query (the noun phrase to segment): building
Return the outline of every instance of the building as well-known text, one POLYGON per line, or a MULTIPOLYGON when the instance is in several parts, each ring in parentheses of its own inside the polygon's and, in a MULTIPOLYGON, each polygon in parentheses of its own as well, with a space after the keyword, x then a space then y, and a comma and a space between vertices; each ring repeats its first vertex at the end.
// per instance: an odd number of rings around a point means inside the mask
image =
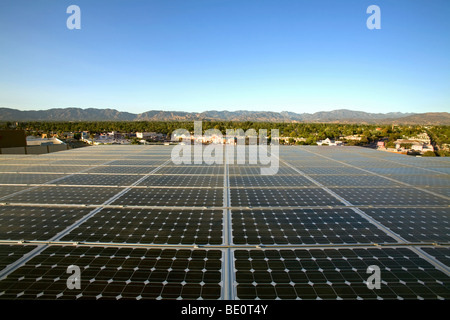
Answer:
POLYGON ((431 142, 430 138, 426 132, 424 132, 415 136, 409 137, 406 139, 411 140, 421 142, 425 144, 431 144, 431 142))
POLYGON ((0 148, 24 147, 26 147, 27 146, 26 135, 24 130, 0 130, 0 148))
POLYGON ((355 135, 350 135, 348 136, 344 136, 343 139, 348 140, 352 140, 359 141, 361 140, 361 136, 355 135))
POLYGON ((338 141, 332 140, 328 138, 324 139, 326 140, 320 140, 315 143, 320 146, 324 145, 333 146, 338 146, 343 144, 343 142, 342 141, 338 141))
POLYGON ((138 139, 151 140, 164 140, 165 136, 165 135, 161 133, 151 132, 136 132, 136 136, 138 139))
POLYGON ((26 139, 27 146, 38 146, 57 145, 63 145, 66 143, 55 137, 51 138, 41 138, 30 136, 29 135, 26 139))
POLYGON ((396 141, 395 142, 395 148, 398 150, 403 150, 410 149, 416 151, 418 151, 422 153, 428 151, 434 151, 434 147, 430 144, 424 143, 420 141, 414 140, 400 139, 396 141), (411 146, 409 148, 405 148, 405 145, 411 146))

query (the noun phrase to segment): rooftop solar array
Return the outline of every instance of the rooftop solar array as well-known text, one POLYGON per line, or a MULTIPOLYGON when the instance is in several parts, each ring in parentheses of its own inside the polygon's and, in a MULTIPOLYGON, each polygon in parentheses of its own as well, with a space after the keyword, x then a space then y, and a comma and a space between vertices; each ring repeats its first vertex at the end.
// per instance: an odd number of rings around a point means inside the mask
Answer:
POLYGON ((261 168, 269 166, 255 163, 238 164, 237 160, 222 164, 174 164, 171 160, 172 146, 133 146, 111 145, 90 147, 40 155, 0 155, 0 299, 116 299, 224 299, 228 300, 255 299, 357 300, 376 299, 450 299, 450 162, 448 158, 419 158, 356 147, 280 147, 278 172, 274 175, 261 175, 261 168), (68 288, 69 266, 80 267, 80 288, 68 288), (374 265, 380 269, 380 288, 369 288, 369 278, 374 265))

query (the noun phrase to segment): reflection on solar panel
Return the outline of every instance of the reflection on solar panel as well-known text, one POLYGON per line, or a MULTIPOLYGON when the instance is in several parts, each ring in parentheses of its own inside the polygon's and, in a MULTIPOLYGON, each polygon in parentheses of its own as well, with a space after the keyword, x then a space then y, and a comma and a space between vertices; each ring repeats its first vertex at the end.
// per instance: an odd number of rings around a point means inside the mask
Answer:
POLYGON ((446 158, 417 158, 354 147, 280 147, 278 174, 261 176, 262 165, 245 163, 176 165, 170 160, 172 146, 139 146, 109 145, 76 149, 41 155, 0 155, 0 299, 314 299, 450 299, 450 161, 446 158), (67 287, 69 265, 80 267, 80 289, 67 287), (380 289, 368 287, 368 266, 380 267, 380 289))

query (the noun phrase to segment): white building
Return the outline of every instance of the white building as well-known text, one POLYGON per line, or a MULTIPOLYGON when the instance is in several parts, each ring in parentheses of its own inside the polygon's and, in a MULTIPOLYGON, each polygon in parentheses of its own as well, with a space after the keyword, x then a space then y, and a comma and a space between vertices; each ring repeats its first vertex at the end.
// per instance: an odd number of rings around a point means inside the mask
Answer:
POLYGON ((338 141, 332 140, 328 138, 324 139, 326 140, 322 140, 316 141, 317 145, 322 146, 322 145, 335 146, 342 145, 343 142, 342 141, 338 141))
POLYGON ((395 140, 395 145, 396 149, 403 149, 401 144, 405 145, 406 143, 406 145, 410 144, 411 145, 410 149, 413 150, 421 152, 432 151, 434 151, 434 147, 430 144, 424 143, 420 141, 412 140, 400 139, 396 141, 395 140))

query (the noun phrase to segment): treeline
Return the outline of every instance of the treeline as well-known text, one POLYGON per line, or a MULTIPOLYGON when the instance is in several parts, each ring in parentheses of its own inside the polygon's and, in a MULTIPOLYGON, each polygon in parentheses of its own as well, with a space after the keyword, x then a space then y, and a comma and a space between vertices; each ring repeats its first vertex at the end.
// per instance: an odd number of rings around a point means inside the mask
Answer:
POLYGON ((450 144, 450 126, 435 126, 430 128, 429 129, 428 127, 427 132, 433 142, 438 145, 449 144, 450 144))
MULTIPOLYGON (((356 135, 362 135, 370 139, 382 136, 392 136, 392 138, 417 134, 424 130, 419 126, 382 126, 359 124, 340 124, 318 123, 289 123, 267 122, 254 122, 248 121, 244 122, 220 121, 208 122, 203 120, 202 124, 203 130, 214 128, 220 130, 224 135, 227 129, 235 129, 240 128, 244 130, 253 129, 258 130, 263 129, 267 129, 270 134, 270 129, 279 129, 280 136, 297 137, 306 137, 312 134, 319 139, 336 139, 341 136, 356 135)), ((3 123, 1 127, 6 128, 15 125, 16 128, 25 130, 29 133, 33 133, 37 132, 48 133, 78 132, 85 131, 96 133, 115 131, 122 132, 155 132, 167 134, 171 134, 176 129, 183 128, 193 132, 195 124, 191 121, 172 121, 168 122, 158 121, 151 122, 147 121, 138 121, 134 122, 122 121, 98 121, 96 122, 19 122, 14 124, 10 123, 3 123)))
MULTIPOLYGON (((270 129, 278 129, 281 137, 291 137, 293 142, 298 138, 306 138, 300 144, 313 144, 318 140, 329 139, 338 139, 346 136, 357 135, 361 136, 361 141, 352 143, 359 144, 367 144, 386 137, 392 142, 400 138, 418 135, 426 130, 437 144, 449 143, 450 133, 450 126, 436 126, 426 129, 422 126, 417 125, 413 126, 409 125, 392 126, 388 125, 346 124, 322 123, 291 123, 269 122, 255 122, 247 121, 243 122, 223 121, 202 121, 203 130, 212 129, 219 129, 224 135, 227 129, 254 129, 258 131, 266 128, 270 137, 270 129)), ((13 127, 27 131, 27 135, 47 133, 52 133, 62 135, 66 132, 75 132, 88 131, 92 133, 100 133, 114 131, 130 133, 135 132, 155 132, 169 135, 176 129, 183 128, 192 132, 194 128, 194 121, 105 121, 83 122, 34 122, 5 122, 0 124, 1 129, 13 127)))

